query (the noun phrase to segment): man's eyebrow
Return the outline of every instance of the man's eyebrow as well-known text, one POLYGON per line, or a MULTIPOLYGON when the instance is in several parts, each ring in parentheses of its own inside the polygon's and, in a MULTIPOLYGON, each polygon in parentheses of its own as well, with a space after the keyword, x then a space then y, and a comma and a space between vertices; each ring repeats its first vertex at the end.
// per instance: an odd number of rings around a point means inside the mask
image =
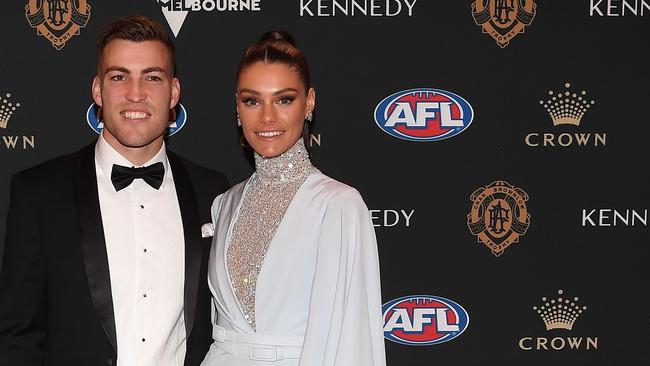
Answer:
POLYGON ((143 73, 160 72, 165 73, 167 72, 164 68, 156 66, 152 66, 154 67, 149 67, 144 69, 142 72, 143 73))
POLYGON ((127 69, 123 67, 117 66, 110 66, 103 72, 106 73, 113 71, 116 71, 125 73, 129 73, 131 72, 127 69))
MULTIPOLYGON (((131 71, 124 67, 118 66, 111 66, 106 69, 105 72, 106 73, 113 71, 121 72, 129 74, 131 71)), ((145 74, 153 72, 159 72, 166 73, 166 71, 164 68, 156 66, 151 67, 146 68, 141 72, 145 74)))

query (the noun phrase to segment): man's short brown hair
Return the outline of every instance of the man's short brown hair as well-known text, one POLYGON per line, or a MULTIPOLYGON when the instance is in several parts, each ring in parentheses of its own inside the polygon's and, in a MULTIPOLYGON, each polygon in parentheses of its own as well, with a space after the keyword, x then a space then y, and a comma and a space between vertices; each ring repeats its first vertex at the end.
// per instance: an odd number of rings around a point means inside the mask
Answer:
POLYGON ((127 16, 119 18, 102 28, 97 40, 98 68, 101 67, 103 52, 108 43, 114 40, 125 40, 134 42, 153 41, 159 41, 163 43, 169 51, 171 67, 170 71, 172 75, 175 75, 175 47, 170 37, 163 26, 159 22, 144 16, 127 16))

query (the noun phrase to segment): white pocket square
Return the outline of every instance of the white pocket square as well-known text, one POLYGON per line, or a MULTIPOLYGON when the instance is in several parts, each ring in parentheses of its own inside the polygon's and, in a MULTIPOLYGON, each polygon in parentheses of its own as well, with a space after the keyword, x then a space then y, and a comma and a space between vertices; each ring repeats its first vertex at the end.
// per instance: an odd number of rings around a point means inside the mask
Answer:
POLYGON ((211 223, 206 223, 201 226, 201 230, 202 238, 206 238, 211 237, 214 235, 214 225, 211 223))

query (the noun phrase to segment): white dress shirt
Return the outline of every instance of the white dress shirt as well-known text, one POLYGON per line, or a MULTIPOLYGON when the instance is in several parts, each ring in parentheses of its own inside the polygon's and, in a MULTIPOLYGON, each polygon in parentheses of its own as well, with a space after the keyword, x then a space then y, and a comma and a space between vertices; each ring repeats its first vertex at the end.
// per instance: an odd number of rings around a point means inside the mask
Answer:
POLYGON ((127 187, 117 192, 110 179, 113 164, 131 167, 131 163, 114 149, 100 135, 95 150, 95 158, 99 199, 108 259, 117 338, 117 366, 183 366, 186 348, 186 333, 183 307, 185 256, 182 220, 174 183, 164 144, 158 153, 142 166, 162 162, 165 168, 164 180, 158 191, 141 179, 136 179, 127 187))

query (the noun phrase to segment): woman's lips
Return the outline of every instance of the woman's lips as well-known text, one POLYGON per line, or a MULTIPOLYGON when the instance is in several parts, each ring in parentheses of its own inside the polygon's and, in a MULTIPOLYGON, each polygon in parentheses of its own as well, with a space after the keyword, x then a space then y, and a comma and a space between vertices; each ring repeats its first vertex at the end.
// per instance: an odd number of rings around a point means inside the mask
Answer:
POLYGON ((277 130, 275 131, 264 131, 256 132, 256 135, 261 137, 270 138, 282 135, 286 131, 281 130, 277 130))

